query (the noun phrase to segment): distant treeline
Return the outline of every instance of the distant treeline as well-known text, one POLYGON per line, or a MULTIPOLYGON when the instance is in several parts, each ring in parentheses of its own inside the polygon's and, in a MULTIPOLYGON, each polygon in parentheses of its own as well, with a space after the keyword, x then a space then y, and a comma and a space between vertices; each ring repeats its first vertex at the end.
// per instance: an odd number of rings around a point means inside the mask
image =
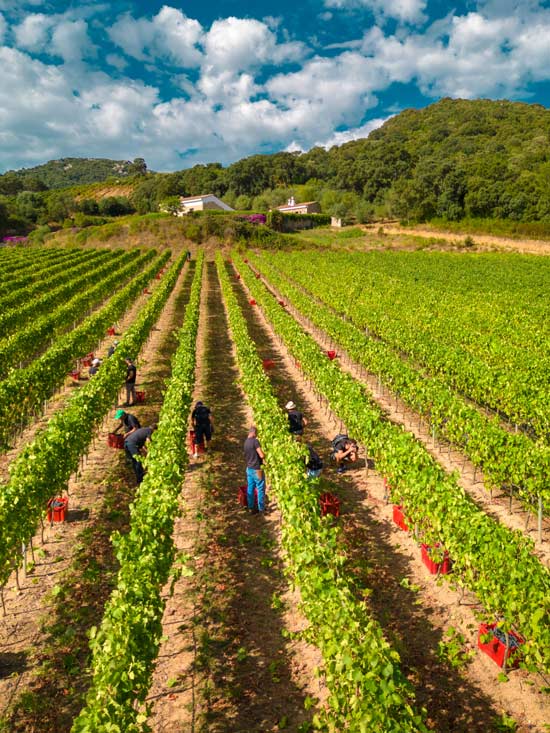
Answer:
MULTIPOLYGON (((437 218, 452 222, 464 219, 497 219, 524 222, 550 222, 550 112, 541 106, 503 101, 445 99, 421 110, 407 110, 392 118, 368 137, 326 150, 318 146, 305 153, 281 153, 251 156, 226 167, 213 163, 167 174, 148 173, 144 161, 138 159, 126 173, 132 184, 132 193, 117 206, 140 213, 158 210, 158 204, 176 196, 214 193, 236 209, 260 211, 282 204, 291 193, 298 201, 318 200, 324 214, 355 217, 360 222, 379 217, 394 217, 408 222, 427 221, 437 218)), ((11 184, 19 173, 10 173, 0 177, 0 227, 4 205, 4 228, 7 218, 39 224, 54 218, 57 222, 63 213, 72 216, 75 210, 88 216, 108 215, 100 207, 116 209, 116 202, 94 204, 73 192, 71 197, 79 203, 72 206, 62 192, 37 191, 38 168, 26 170, 21 191, 6 190, 6 176, 11 184), (60 211, 59 196, 65 203, 64 211, 60 211)))

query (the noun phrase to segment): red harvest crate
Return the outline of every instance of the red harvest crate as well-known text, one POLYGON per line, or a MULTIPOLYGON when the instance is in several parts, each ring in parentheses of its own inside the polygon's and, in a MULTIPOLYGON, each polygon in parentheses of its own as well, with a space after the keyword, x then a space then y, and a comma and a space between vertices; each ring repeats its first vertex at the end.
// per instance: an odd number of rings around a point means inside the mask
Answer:
POLYGON ((421 557, 423 562, 426 566, 431 574, 439 574, 443 575, 449 573, 451 568, 451 561, 448 552, 444 550, 444 556, 442 562, 437 562, 432 559, 430 555, 430 549, 439 547, 436 545, 432 546, 422 543, 421 546, 421 557))
POLYGON ((326 516, 328 513, 338 518, 340 514, 340 500, 331 493, 327 492, 319 496, 319 500, 321 508, 321 516, 326 516))
POLYGON ((145 401, 146 396, 146 392, 142 390, 136 390, 136 403, 144 403, 145 401))
POLYGON ((92 354, 91 356, 87 355, 81 359, 82 366, 86 367, 90 367, 91 366, 94 355, 92 354))
POLYGON ((147 289, 149 288, 143 288, 142 292, 144 293, 142 294, 151 294, 151 292, 147 289))
POLYGON ((258 279, 260 279, 261 276, 260 273, 256 273, 255 276, 258 279))
POLYGON ((122 434, 114 433, 109 433, 107 437, 107 442, 108 446, 113 448, 120 449, 124 449, 124 437, 122 434))
POLYGON ((190 429, 189 434, 189 439, 188 437, 190 451, 193 453, 203 454, 205 452, 205 448, 203 443, 195 443, 195 431, 190 429))
POLYGON ((74 370, 70 372, 70 375, 72 379, 77 381, 79 380, 81 375, 79 370, 74 370))
POLYGON ((263 359, 262 361, 262 365, 264 369, 264 370, 273 369, 275 366, 275 361, 271 359, 267 358, 269 359, 263 359))
POLYGON ((331 360, 333 360, 336 358, 337 354, 335 350, 328 350, 326 353, 328 358, 331 360))
POLYGON ((241 277, 242 276, 238 273, 236 273, 236 279, 240 279, 241 277))
POLYGON ((116 328, 113 326, 112 326, 107 329, 107 335, 112 336, 116 335, 116 328))
MULTIPOLYGON (((242 485, 238 487, 238 494, 237 499, 239 504, 244 507, 247 507, 247 485, 242 485)), ((255 487, 254 491, 255 505, 257 508, 257 489, 255 487)))
POLYGON ((405 520, 405 517, 403 511, 402 505, 397 505, 393 504, 393 519, 394 523, 398 525, 402 530, 406 531, 410 530, 405 520))
POLYGON ((519 664, 520 648, 525 640, 519 635, 510 630, 509 634, 510 640, 510 645, 507 651, 504 633, 498 629, 496 623, 490 624, 485 624, 481 623, 478 633, 478 648, 489 656, 499 667, 503 667, 505 663, 507 667, 517 667, 519 664), (490 637, 487 641, 483 641, 482 637, 490 637), (498 639, 496 633, 500 637, 498 639))
POLYGON ((278 300, 279 305, 283 307, 285 307, 285 305, 286 305, 284 300, 278 300))
POLYGON ((68 497, 54 497, 49 500, 47 504, 47 521, 51 522, 65 522, 68 508, 68 497))
POLYGON ((252 305, 256 305, 256 300, 252 298, 249 300, 249 304, 252 305))

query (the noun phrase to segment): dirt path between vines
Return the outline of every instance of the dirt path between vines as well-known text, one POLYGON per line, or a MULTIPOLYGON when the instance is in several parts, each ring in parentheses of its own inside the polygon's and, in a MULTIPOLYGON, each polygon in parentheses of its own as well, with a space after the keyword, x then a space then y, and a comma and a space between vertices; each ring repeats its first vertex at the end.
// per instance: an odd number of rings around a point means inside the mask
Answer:
MULTIPOLYGON (((117 569, 110 538, 113 531, 127 532, 129 516, 128 507, 136 488, 132 470, 126 464, 123 451, 116 451, 106 445, 107 433, 116 425, 111 412, 104 422, 81 471, 71 477, 69 484, 69 510, 67 522, 46 528, 42 543, 39 532, 34 541, 36 563, 25 579, 20 575, 21 591, 17 591, 13 576, 5 591, 6 613, 0 625, 0 719, 5 721, 11 733, 66 733, 81 706, 82 696, 88 684, 87 672, 88 650, 87 630, 101 621, 104 604, 112 589, 117 569)), ((190 268, 185 267, 137 360, 138 374, 137 384, 146 390, 146 404, 130 408, 144 426, 156 420, 162 403, 163 385, 170 372, 170 360, 175 344, 173 329, 179 326, 188 297, 191 278, 190 268)), ((119 325, 127 328, 137 313, 134 307, 119 325)))
MULTIPOLYGON (((393 225, 383 225, 384 235, 410 235, 432 239, 441 239, 453 243, 459 242, 467 236, 471 237, 475 244, 471 249, 480 250, 493 250, 498 249, 517 252, 523 254, 550 255, 550 242, 543 240, 516 239, 480 234, 455 233, 421 228, 400 227, 393 225)), ((362 227, 369 233, 377 233, 380 225, 373 225, 362 227)))
POLYGON ((382 626, 388 639, 401 656, 401 667, 414 686, 417 703, 427 709, 430 728, 441 733, 486 733, 499 730, 498 723, 503 713, 517 720, 517 733, 543 731, 550 718, 550 710, 546 697, 538 690, 543 681, 522 671, 511 672, 506 682, 498 682, 499 668, 485 655, 477 651, 477 630, 479 626, 475 613, 480 607, 472 596, 461 604, 461 597, 445 580, 435 580, 422 563, 418 546, 411 535, 400 530, 392 521, 392 507, 385 502, 383 479, 374 469, 371 461, 367 476, 364 464, 339 476, 328 459, 330 439, 346 428, 327 406, 326 401, 317 398, 312 387, 273 332, 259 308, 249 308, 247 296, 241 284, 241 304, 246 310, 251 331, 263 358, 272 358, 276 365, 270 376, 279 393, 281 406, 292 398, 308 418, 307 435, 325 461, 325 475, 334 488, 326 487, 343 500, 342 524, 351 570, 365 587, 372 589, 369 601, 373 615, 382 626), (454 668, 460 654, 470 655, 472 660, 454 668), (455 642, 444 635, 454 629, 455 642))
MULTIPOLYGON (((81 370, 81 379, 77 381, 68 376, 63 386, 46 402, 45 410, 25 427, 13 442, 12 448, 0 455, 0 481, 9 481, 9 466, 17 457, 25 445, 33 440, 37 432, 45 427, 54 413, 63 407, 74 391, 88 381, 88 368, 84 367, 81 370)), ((121 334, 125 332, 149 297, 142 293, 115 325, 117 334, 121 334)), ((120 338, 115 335, 106 337, 99 342, 93 353, 101 359, 106 358, 108 349, 116 338, 120 338)), ((152 293, 158 285, 158 281, 155 277, 150 283, 148 287, 152 293)), ((107 303, 107 298, 93 311, 95 312, 101 308, 107 303)))
POLYGON ((320 661, 318 651, 303 642, 283 637, 283 632, 303 629, 305 622, 296 610, 297 596, 288 591, 282 568, 279 546, 280 514, 272 501, 267 516, 248 515, 236 501, 237 489, 245 477, 242 444, 253 416, 238 385, 239 377, 215 266, 208 262, 198 345, 199 359, 195 395, 213 409, 216 432, 207 456, 192 460, 182 492, 184 514, 176 526, 176 541, 194 575, 176 582, 173 597, 168 599, 163 624, 166 640, 162 646, 149 699, 154 704, 150 724, 156 733, 174 733, 181 731, 217 733, 263 733, 282 730, 297 731, 300 724, 310 719, 313 711, 304 711, 305 698, 325 695, 312 671, 320 661))

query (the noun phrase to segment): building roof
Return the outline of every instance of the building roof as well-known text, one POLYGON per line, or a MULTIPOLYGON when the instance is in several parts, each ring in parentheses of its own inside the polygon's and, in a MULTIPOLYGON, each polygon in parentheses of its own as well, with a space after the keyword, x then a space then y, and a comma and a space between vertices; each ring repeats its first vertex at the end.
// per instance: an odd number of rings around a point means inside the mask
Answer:
POLYGON ((206 201, 211 201, 215 202, 223 209, 229 211, 233 211, 234 209, 226 204, 215 195, 211 193, 207 194, 199 195, 187 197, 180 197, 180 203, 184 206, 193 202, 206 201))
POLYGON ((312 204, 316 204, 319 203, 315 201, 312 201, 308 202, 304 202, 296 203, 291 205, 287 204, 277 207, 278 210, 287 210, 297 208, 301 208, 305 206, 308 206, 312 204))
POLYGON ((187 197, 180 197, 180 202, 184 203, 188 201, 192 201, 204 199, 209 198, 213 198, 217 199, 217 198, 214 194, 210 193, 208 194, 198 195, 187 197))

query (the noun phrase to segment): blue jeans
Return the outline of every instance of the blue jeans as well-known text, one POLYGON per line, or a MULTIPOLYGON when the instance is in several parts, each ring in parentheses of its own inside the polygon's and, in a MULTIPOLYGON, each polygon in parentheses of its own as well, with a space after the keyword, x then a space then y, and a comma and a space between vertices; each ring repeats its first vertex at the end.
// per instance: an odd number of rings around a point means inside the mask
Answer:
POLYGON ((247 504, 249 509, 253 509, 255 502, 254 491, 256 488, 258 500, 258 511, 264 511, 265 507, 265 479, 263 471, 260 469, 261 478, 258 477, 258 471, 255 469, 247 467, 246 471, 247 479, 247 504))

